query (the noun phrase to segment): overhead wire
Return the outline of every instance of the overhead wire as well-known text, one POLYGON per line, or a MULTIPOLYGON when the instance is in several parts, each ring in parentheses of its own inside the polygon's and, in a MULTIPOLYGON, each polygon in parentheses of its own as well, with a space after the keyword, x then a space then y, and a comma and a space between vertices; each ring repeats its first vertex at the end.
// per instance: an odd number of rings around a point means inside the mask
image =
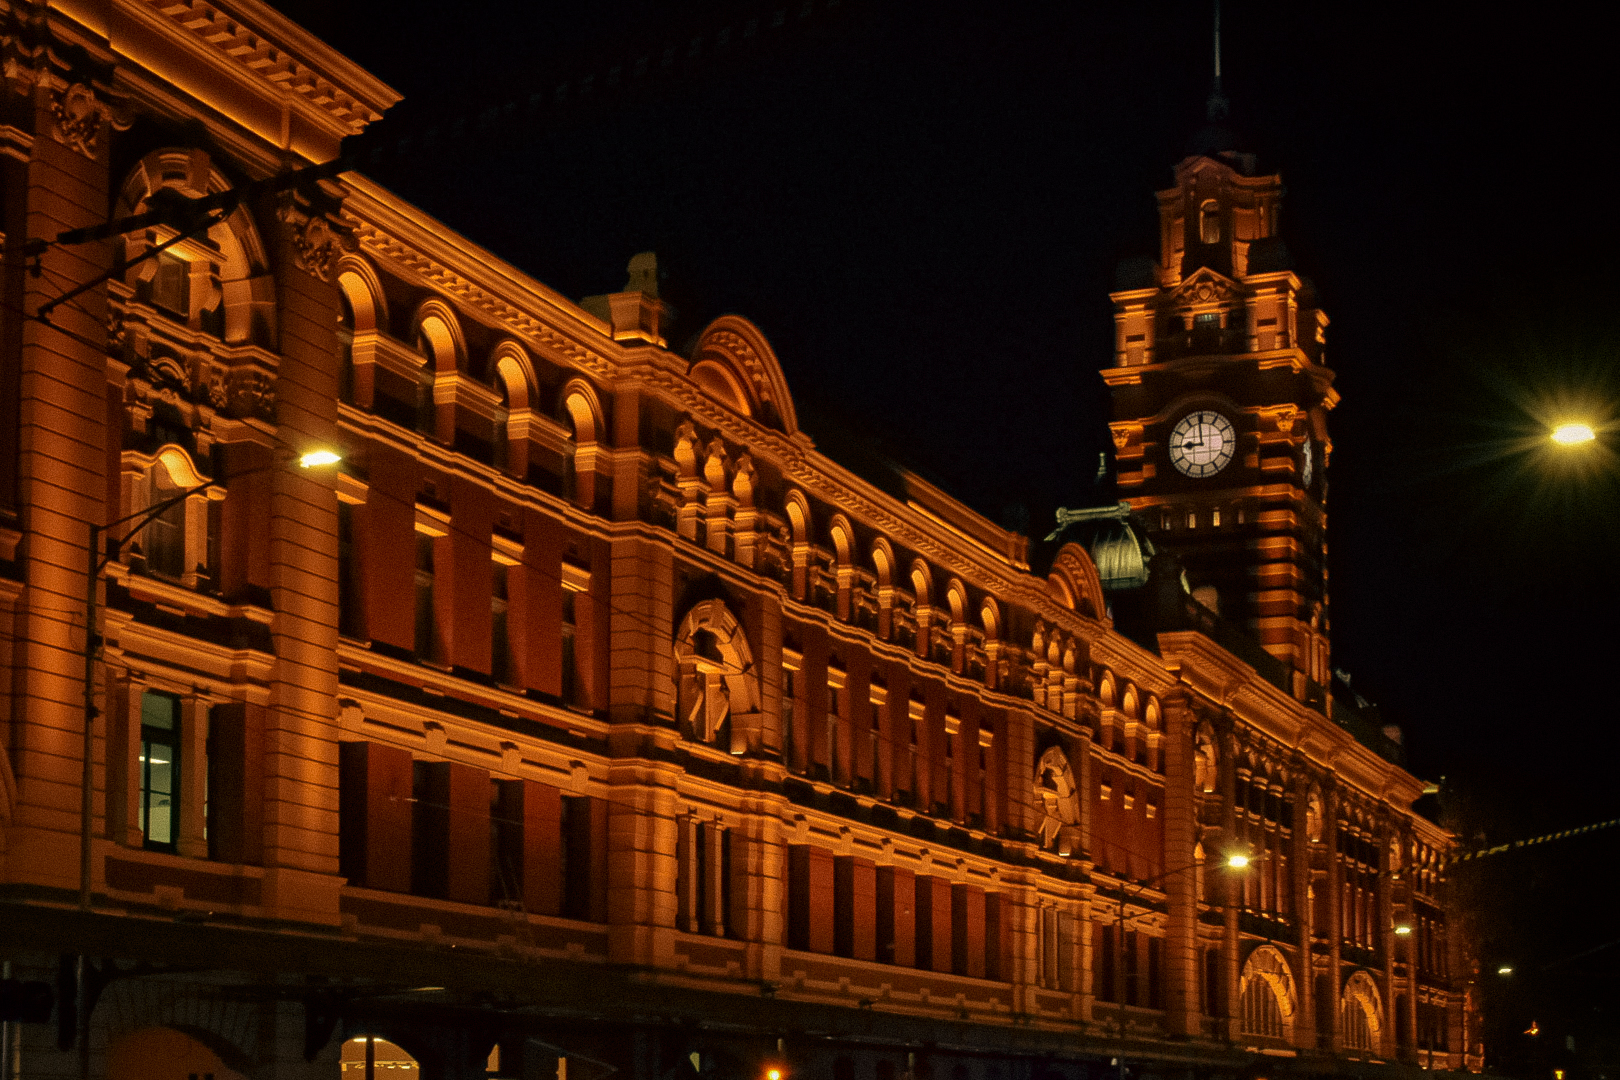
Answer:
POLYGON ((1474 851, 1459 853, 1453 856, 1451 862, 1458 863, 1473 861, 1525 848, 1620 826, 1620 818, 1613 818, 1570 829, 1563 830, 1530 838, 1513 841, 1474 851))

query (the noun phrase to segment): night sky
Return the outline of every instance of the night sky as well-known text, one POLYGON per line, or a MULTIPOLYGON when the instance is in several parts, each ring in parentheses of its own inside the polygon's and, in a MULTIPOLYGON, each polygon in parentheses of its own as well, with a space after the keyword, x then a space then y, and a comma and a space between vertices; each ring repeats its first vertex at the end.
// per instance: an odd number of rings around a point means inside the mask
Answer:
MULTIPOLYGON (((1209 4, 907 4, 883 0, 723 3, 499 6, 286 0, 278 6, 406 95, 357 149, 411 137, 410 148, 364 167, 373 177, 538 279, 573 297, 620 290, 631 253, 657 250, 680 342, 725 311, 750 317, 774 343, 807 430, 832 454, 852 439, 918 470, 990 517, 1044 537, 1055 509, 1107 499, 1090 482, 1107 439, 1100 367, 1110 361, 1112 273, 1121 257, 1157 254, 1155 202, 1201 118, 1210 78, 1209 4)), ((1405 731, 1413 772, 1446 784, 1454 822, 1495 842, 1620 816, 1615 790, 1620 536, 1620 429, 1582 455, 1552 455, 1538 435, 1564 414, 1620 421, 1619 200, 1610 188, 1617 95, 1609 21, 1544 5, 1500 19, 1463 6, 1227 2, 1224 82, 1233 126, 1288 187, 1281 231, 1332 319, 1327 357, 1344 400, 1332 416, 1330 523, 1334 662, 1405 731)), ((1608 941, 1614 927, 1582 928, 1585 913, 1612 914, 1613 900, 1571 884, 1576 861, 1620 859, 1620 829, 1497 860, 1502 881, 1545 885, 1513 920, 1554 925, 1561 937, 1489 948, 1572 952, 1608 941)))

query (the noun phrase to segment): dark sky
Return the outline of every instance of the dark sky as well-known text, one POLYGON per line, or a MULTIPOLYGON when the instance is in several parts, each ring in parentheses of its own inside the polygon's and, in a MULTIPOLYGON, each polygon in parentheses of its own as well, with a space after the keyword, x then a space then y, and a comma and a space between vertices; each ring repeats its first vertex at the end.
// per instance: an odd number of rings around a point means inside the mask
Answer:
MULTIPOLYGON (((361 146, 412 136, 412 149, 366 167, 375 178, 542 281, 573 297, 621 289, 629 254, 655 248, 685 337, 727 310, 752 318, 774 342, 808 430, 830 447, 840 426, 933 478, 988 515, 1044 536, 1055 505, 1084 505, 1106 432, 1098 368, 1109 361, 1112 271, 1122 256, 1155 254, 1155 201, 1200 117, 1210 78, 1208 4, 914 4, 875 0, 785 0, 560 6, 285 0, 282 7, 407 97, 361 146), (614 64, 628 76, 644 55, 655 73, 606 88, 614 64), (567 82, 565 104, 527 105, 567 82), (479 121, 485 108, 516 100, 521 106, 479 121)), ((1617 100, 1611 26, 1599 16, 1541 5, 1501 19, 1461 5, 1330 5, 1231 0, 1225 9, 1226 83, 1234 126, 1288 186, 1282 232, 1332 318, 1328 356, 1344 400, 1332 417, 1331 561, 1335 662, 1406 731, 1414 772, 1448 779, 1482 812, 1494 840, 1616 816, 1616 614, 1620 609, 1620 492, 1612 437, 1577 461, 1540 450, 1538 426, 1560 408, 1609 419, 1620 400, 1616 197, 1610 186, 1617 100)), ((1620 829, 1592 849, 1620 856, 1620 829)))

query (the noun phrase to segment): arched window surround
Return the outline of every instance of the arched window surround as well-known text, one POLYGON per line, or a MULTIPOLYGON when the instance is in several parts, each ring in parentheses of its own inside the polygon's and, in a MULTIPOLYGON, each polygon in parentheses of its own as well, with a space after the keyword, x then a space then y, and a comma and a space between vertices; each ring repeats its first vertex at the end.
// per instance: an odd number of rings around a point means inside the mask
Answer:
POLYGON ((717 599, 698 602, 683 618, 675 634, 674 651, 677 668, 679 720, 683 735, 694 741, 718 745, 735 756, 760 748, 762 732, 758 680, 745 632, 725 602, 717 599))
POLYGON ((184 448, 168 443, 149 455, 127 450, 123 456, 123 516, 139 514, 187 490, 200 488, 133 534, 123 553, 124 563, 139 554, 149 574, 175 581, 190 590, 211 586, 218 571, 216 554, 217 526, 209 505, 223 501, 227 490, 221 485, 209 484, 184 448))

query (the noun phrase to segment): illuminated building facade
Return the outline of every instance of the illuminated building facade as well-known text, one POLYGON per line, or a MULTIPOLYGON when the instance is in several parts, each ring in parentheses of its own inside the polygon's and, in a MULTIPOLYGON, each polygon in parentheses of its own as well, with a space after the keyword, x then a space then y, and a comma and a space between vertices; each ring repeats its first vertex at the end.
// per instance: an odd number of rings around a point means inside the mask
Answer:
MULTIPOLYGON (((913 475, 865 479, 826 459, 803 433, 770 343, 744 318, 717 319, 684 356, 667 348, 654 263, 638 255, 625 291, 572 303, 354 173, 224 202, 205 219, 187 203, 326 160, 395 100, 391 90, 257 2, 60 2, 5 8, 4 321, 0 323, 0 598, 6 682, 0 782, 0 953, 14 982, 52 985, 56 1026, 10 1025, 2 1078, 76 1074, 158 1078, 412 1073, 523 1078, 712 1075, 952 1080, 1363 1068, 1381 1060, 1474 1068, 1463 943, 1446 929, 1443 831, 1411 811, 1422 785, 1325 713, 1314 660, 1281 681, 1217 642, 1217 621, 1127 636, 1108 614, 1127 605, 1079 541, 1040 553, 913 475), (88 528, 151 510, 150 524, 115 537, 86 637, 88 528), (79 872, 86 649, 94 651, 88 881, 79 872), (109 239, 57 238, 107 220, 149 215, 109 239), (287 459, 323 446, 342 450, 336 468, 304 469, 287 459)), ((1306 427, 1279 427, 1276 403, 1230 389, 1213 361, 1197 404, 1238 430, 1232 468, 1280 476, 1278 498, 1319 523, 1320 496, 1289 470, 1330 401, 1316 347, 1270 338, 1244 347, 1313 386, 1306 427)), ((1272 569, 1231 600, 1284 662, 1326 653, 1317 568, 1275 588, 1272 569)), ((1178 423, 1185 358, 1137 350, 1129 313, 1111 383, 1143 387, 1126 411, 1178 423)), ((1260 292, 1251 260, 1161 271, 1156 293, 1120 293, 1122 309, 1179 317, 1183 281, 1260 292)), ((1140 446, 1140 508, 1188 506, 1151 484, 1160 429, 1122 421, 1122 463, 1140 446)), ((1197 154, 1177 170, 1183 192, 1207 182, 1262 204, 1276 189, 1197 154)), ((1223 329, 1287 309, 1298 283, 1284 272, 1264 302, 1222 301, 1223 329)))

